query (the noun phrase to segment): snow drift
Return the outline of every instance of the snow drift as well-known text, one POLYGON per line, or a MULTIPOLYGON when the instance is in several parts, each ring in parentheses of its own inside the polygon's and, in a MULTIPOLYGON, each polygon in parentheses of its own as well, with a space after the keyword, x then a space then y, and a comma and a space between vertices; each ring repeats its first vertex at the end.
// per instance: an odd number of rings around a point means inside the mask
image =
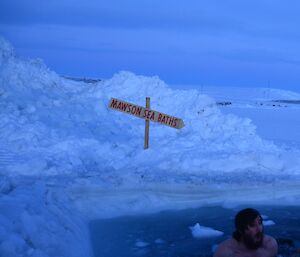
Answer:
POLYGON ((232 115, 223 115, 215 104, 214 100, 194 90, 184 91, 171 89, 157 77, 137 76, 129 72, 120 72, 110 79, 94 84, 79 83, 62 78, 50 70, 39 60, 22 60, 16 57, 11 46, 1 39, 1 67, 0 71, 1 101, 1 139, 2 151, 14 161, 0 164, 4 172, 11 175, 22 174, 36 174, 53 175, 65 173, 77 174, 94 172, 98 173, 114 170, 126 169, 135 170, 164 170, 174 173, 190 173, 198 175, 205 173, 224 173, 249 171, 258 172, 262 170, 273 173, 295 171, 283 158, 284 153, 274 145, 259 138, 255 133, 255 127, 249 119, 242 119, 232 115), (142 120, 109 110, 107 106, 110 98, 114 97, 143 106, 146 96, 151 97, 151 104, 153 109, 182 118, 187 126, 179 131, 156 124, 151 124, 150 135, 150 149, 142 152, 144 124, 142 120))

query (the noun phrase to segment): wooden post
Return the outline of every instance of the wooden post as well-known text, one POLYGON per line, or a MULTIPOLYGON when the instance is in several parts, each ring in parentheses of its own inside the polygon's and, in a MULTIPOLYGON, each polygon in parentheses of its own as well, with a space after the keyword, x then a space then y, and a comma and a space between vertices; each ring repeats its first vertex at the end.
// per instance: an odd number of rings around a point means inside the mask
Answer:
POLYGON ((145 125, 144 148, 145 150, 149 148, 149 133, 150 121, 159 123, 173 128, 180 129, 184 127, 184 123, 182 119, 168 115, 168 114, 163 113, 150 109, 150 97, 146 97, 146 107, 137 105, 120 100, 115 98, 111 98, 108 107, 112 109, 132 115, 141 118, 145 119, 145 125))
MULTIPOLYGON (((150 123, 149 119, 146 119, 145 122, 145 133, 144 144, 144 148, 145 150, 149 148, 149 129, 150 123)), ((150 109, 150 97, 146 97, 146 109, 150 109)))

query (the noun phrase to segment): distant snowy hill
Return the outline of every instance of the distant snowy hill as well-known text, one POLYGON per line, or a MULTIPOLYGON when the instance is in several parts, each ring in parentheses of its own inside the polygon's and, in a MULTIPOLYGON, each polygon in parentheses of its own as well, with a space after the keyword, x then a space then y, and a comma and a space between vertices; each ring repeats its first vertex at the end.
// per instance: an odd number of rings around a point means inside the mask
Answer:
MULTIPOLYGON (((285 179, 288 183, 298 181, 300 172, 300 155, 298 150, 286 150, 258 136, 254 125, 250 119, 221 111, 217 101, 239 101, 242 105, 244 100, 290 100, 299 99, 296 93, 274 90, 258 92, 254 89, 245 96, 240 91, 220 92, 225 89, 201 93, 195 90, 173 90, 157 77, 138 76, 130 72, 119 72, 110 79, 88 83, 64 78, 51 71, 39 60, 24 60, 16 56, 12 46, 5 39, 0 39, 0 196, 1 211, 0 216, 0 250, 5 252, 7 256, 81 256, 84 251, 89 253, 89 243, 81 213, 85 218, 111 216, 138 211, 147 211, 191 205, 219 203, 230 199, 247 200, 247 194, 234 195, 232 190, 261 185, 265 188, 285 179), (150 124, 150 149, 143 151, 144 120, 108 109, 108 101, 113 97, 144 106, 146 96, 151 97, 151 108, 184 119, 184 129, 177 130, 158 124, 150 124), (57 235, 57 243, 52 237, 53 230, 57 235), (41 226, 50 220, 49 226, 41 226), (65 231, 72 231, 65 237, 65 231), (75 214, 68 216, 72 209, 75 214), (36 234, 44 234, 41 239, 36 234)), ((263 199, 270 198, 270 194, 265 194, 263 199)), ((292 193, 297 196, 298 192, 295 188, 292 193)), ((289 196, 289 192, 282 196, 289 196)))
MULTIPOLYGON (((205 86, 203 85, 199 87, 199 91, 203 94, 209 95, 217 100, 238 100, 259 101, 257 100, 265 101, 276 100, 280 99, 291 100, 299 100, 300 94, 296 92, 286 90, 263 87, 231 87, 227 86, 223 87, 213 86, 205 86)), ((174 87, 179 88, 193 88, 193 85, 174 85, 174 87)))
POLYGON ((283 100, 300 100, 300 94, 295 92, 285 90, 269 88, 247 88, 227 87, 204 87, 202 90, 203 93, 209 95, 213 97, 217 100, 221 99, 236 100, 260 101, 283 100))

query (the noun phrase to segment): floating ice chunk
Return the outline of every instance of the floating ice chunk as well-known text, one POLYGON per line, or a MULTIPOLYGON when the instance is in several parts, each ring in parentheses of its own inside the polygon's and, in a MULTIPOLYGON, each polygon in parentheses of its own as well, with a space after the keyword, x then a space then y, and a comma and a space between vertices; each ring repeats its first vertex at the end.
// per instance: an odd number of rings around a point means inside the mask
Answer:
POLYGON ((141 240, 137 240, 135 244, 136 246, 141 248, 146 247, 150 244, 149 243, 141 240))
POLYGON ((275 222, 271 220, 269 220, 267 215, 261 215, 261 216, 263 219, 263 225, 266 226, 270 226, 275 224, 275 222))
POLYGON ((275 225, 275 222, 271 220, 264 220, 263 223, 264 226, 268 226, 275 225))
POLYGON ((212 228, 201 226, 200 226, 198 222, 197 224, 191 227, 190 227, 193 237, 198 238, 214 237, 218 236, 222 236, 224 233, 220 231, 216 230, 215 230, 212 228))
POLYGON ((165 241, 161 239, 156 239, 155 242, 157 244, 161 244, 165 243, 165 241))

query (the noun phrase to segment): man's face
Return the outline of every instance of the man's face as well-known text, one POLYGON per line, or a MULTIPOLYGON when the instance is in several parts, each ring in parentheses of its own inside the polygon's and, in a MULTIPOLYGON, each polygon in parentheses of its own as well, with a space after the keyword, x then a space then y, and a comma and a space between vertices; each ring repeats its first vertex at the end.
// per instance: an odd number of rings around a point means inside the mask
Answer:
POLYGON ((261 217, 258 216, 248 227, 244 232, 242 236, 243 240, 243 241, 248 248, 251 249, 257 249, 262 245, 263 241, 264 234, 263 231, 263 226, 261 217))

